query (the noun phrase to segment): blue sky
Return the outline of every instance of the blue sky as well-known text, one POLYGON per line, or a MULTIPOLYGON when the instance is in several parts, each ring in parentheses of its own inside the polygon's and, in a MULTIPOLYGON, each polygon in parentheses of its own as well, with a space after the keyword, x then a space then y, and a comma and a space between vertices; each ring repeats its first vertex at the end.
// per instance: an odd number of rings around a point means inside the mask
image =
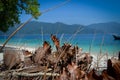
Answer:
MULTIPOLYGON (((58 22, 62 22, 68 24, 78 24, 87 25, 95 23, 113 22, 120 22, 120 0, 71 0, 70 2, 65 5, 58 8, 49 12, 43 14, 35 21, 45 22, 49 22, 53 23, 58 22)), ((40 6, 40 10, 41 12, 47 9, 57 5, 67 0, 39 0, 40 6)), ((27 15, 23 13, 20 18, 22 22, 23 22, 30 18, 31 16, 32 15, 27 15)))

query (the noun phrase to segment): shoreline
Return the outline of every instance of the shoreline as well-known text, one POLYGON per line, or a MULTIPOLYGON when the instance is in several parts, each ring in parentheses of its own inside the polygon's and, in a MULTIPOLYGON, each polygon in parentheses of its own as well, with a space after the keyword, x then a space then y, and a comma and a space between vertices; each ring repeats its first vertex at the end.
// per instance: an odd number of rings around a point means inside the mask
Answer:
MULTIPOLYGON (((9 49, 22 50, 27 50, 32 53, 34 53, 36 49, 38 49, 40 47, 42 46, 39 46, 35 48, 36 47, 32 47, 28 46, 30 47, 26 46, 21 46, 23 47, 19 46, 11 45, 6 45, 3 50, 4 52, 5 49, 9 50, 9 49)), ((101 53, 103 55, 108 54, 109 57, 117 57, 119 52, 120 51, 117 52, 113 54, 109 54, 109 52, 105 52, 101 53)), ((96 56, 100 54, 100 51, 91 51, 91 53, 89 54, 96 56)), ((82 49, 82 53, 89 53, 89 51, 83 50, 82 49)), ((53 49, 52 49, 53 52, 57 50, 53 49)), ((2 45, 0 43, 0 49, 2 45)), ((84 48, 83 47, 83 49, 84 49, 84 48)), ((1 53, 1 52, 0 51, 0 53, 1 53)))
MULTIPOLYGON (((27 50, 31 52, 33 52, 37 49, 36 48, 30 47, 26 47, 22 46, 24 47, 11 45, 6 45, 3 50, 8 49, 14 49, 18 50, 16 49, 21 50, 27 50)), ((0 43, 0 48, 2 46, 0 43)))
MULTIPOLYGON (((79 58, 83 59, 81 61, 86 58, 89 59, 89 57, 91 62, 90 63, 89 62, 87 66, 82 69, 87 68, 87 70, 85 71, 83 71, 87 73, 86 71, 88 70, 91 72, 94 68, 97 72, 96 73, 100 75, 101 75, 101 73, 102 71, 107 69, 108 67, 108 60, 113 58, 111 57, 113 56, 107 55, 103 56, 103 54, 101 55, 102 54, 97 54, 93 53, 95 54, 91 54, 84 52, 82 52, 82 50, 80 48, 76 50, 75 51, 76 54, 74 56, 76 60, 75 64, 76 63, 80 60, 79 58), (77 55, 78 53, 78 57, 77 59, 77 55), (79 56, 80 54, 80 57, 79 56), (88 57, 85 57, 86 56, 88 57)), ((24 52, 21 50, 26 50, 34 52, 33 51, 35 52, 36 49, 35 48, 25 47, 15 46, 5 45, 7 46, 3 49, 8 49, 7 52, 6 50, 6 56, 10 54, 8 54, 7 53, 9 53, 9 49, 14 49, 13 50, 13 52, 11 52, 12 50, 10 52, 15 55, 14 53, 19 54, 19 52, 17 50, 21 51, 20 52, 20 55, 19 55, 23 61, 25 62, 24 59, 26 58, 26 60, 27 62, 27 59, 29 59, 23 56, 21 57, 21 52, 22 54, 22 56, 24 52), (15 51, 16 50, 16 53, 15 51)), ((14 59, 13 54, 11 57, 13 58, 9 59, 9 57, 8 57, 4 57, 4 56, 4 52, 0 54, 0 63, 3 64, 4 63, 5 64, 6 59, 8 62, 12 60, 10 59, 14 59), (3 60, 3 56, 4 58, 3 60)), ((74 66, 72 65, 76 66, 79 66, 79 64, 74 65, 73 63, 73 65, 67 64, 69 65, 65 67, 69 67, 67 68, 72 67, 74 66)), ((30 68, 30 65, 26 66, 30 68)), ((84 64, 86 63, 82 64, 80 65, 86 65, 84 64)), ((1 77, 0 77, 1 80, 3 78, 1 77)), ((43 53, 39 53, 37 54, 41 54, 43 53)), ((36 56, 35 59, 37 59, 36 56)), ((32 65, 34 63, 33 61, 32 65)), ((25 63, 27 64, 28 62, 25 63)), ((62 52, 61 53, 62 55, 62 52)), ((116 59, 117 61, 117 58, 116 59)), ((21 76, 21 73, 20 74, 21 76)))
MULTIPOLYGON (((97 53, 90 53, 90 54, 93 58, 93 60, 91 68, 95 68, 97 63, 97 58, 101 58, 99 61, 99 66, 102 67, 107 67, 107 59, 111 59, 113 57, 117 59, 118 57, 117 58, 118 55, 117 54, 113 56, 114 55, 108 54, 107 55, 104 53, 101 54, 96 52, 97 53)), ((1 51, 0 54, 0 61, 4 60, 3 59, 3 55, 5 49, 10 50, 8 49, 22 50, 27 50, 31 52, 32 53, 34 53, 37 48, 28 47, 24 47, 23 45, 23 47, 19 46, 7 45, 6 45, 2 53, 1 51)), ((87 52, 81 52, 84 53, 89 53, 87 52)), ((2 46, 1 44, 0 47, 2 46)), ((53 51, 54 51, 54 50, 53 49, 53 51)))

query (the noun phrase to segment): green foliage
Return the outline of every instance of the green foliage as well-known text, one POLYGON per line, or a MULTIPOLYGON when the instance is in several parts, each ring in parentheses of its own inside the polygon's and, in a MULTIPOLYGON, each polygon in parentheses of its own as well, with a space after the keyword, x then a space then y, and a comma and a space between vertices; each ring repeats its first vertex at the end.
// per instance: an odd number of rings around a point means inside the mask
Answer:
POLYGON ((39 8, 40 5, 38 4, 38 0, 0 0, 0 30, 4 32, 6 32, 9 28, 10 27, 14 26, 16 23, 20 23, 19 17, 21 13, 22 15, 22 13, 24 10, 26 14, 30 14, 35 18, 36 18, 40 15, 39 8))

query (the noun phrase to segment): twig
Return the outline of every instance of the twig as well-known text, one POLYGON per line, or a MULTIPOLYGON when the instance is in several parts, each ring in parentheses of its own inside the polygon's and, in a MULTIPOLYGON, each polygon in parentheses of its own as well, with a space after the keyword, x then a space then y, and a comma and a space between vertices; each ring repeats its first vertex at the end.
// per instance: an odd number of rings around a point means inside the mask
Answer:
MULTIPOLYGON (((34 73, 27 73, 23 72, 21 73, 13 72, 13 75, 22 76, 27 76, 25 77, 30 76, 41 76, 39 75, 43 76, 45 73, 44 72, 34 73)), ((46 73, 46 77, 47 76, 59 76, 59 74, 57 73, 46 73)))
MULTIPOLYGON (((43 76, 45 75, 45 72, 32 73, 20 72, 12 72, 11 75, 14 76, 22 76, 27 77, 40 76, 40 75, 43 76)), ((46 73, 46 76, 59 76, 59 74, 57 73, 46 73)), ((2 72, 1 74, 0 72, 0 76, 6 76, 5 73, 6 72, 2 72)))
POLYGON ((45 73, 43 77, 43 80, 46 80, 46 76, 48 65, 49 64, 48 62, 45 68, 45 73))

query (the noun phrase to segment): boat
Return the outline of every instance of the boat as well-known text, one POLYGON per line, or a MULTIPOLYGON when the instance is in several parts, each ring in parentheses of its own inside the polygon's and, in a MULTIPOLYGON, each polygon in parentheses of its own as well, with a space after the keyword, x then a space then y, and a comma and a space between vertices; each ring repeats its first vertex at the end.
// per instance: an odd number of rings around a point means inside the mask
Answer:
POLYGON ((114 36, 114 40, 120 40, 120 35, 115 35, 114 33, 113 38, 114 36))

